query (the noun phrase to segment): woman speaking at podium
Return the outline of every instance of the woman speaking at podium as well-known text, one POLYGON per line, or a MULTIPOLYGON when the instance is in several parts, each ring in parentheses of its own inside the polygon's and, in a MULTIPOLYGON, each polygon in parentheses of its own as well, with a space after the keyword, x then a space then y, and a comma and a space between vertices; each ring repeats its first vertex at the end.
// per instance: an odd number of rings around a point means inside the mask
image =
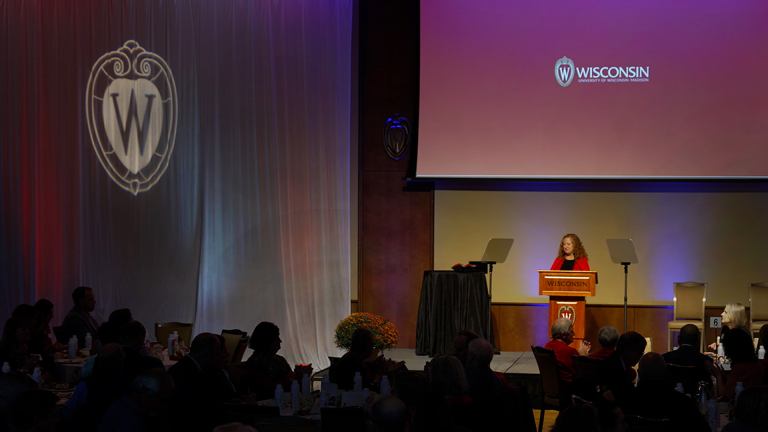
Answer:
POLYGON ((561 241, 558 254, 550 270, 566 270, 589 271, 588 256, 579 238, 576 234, 570 233, 564 236, 561 241))

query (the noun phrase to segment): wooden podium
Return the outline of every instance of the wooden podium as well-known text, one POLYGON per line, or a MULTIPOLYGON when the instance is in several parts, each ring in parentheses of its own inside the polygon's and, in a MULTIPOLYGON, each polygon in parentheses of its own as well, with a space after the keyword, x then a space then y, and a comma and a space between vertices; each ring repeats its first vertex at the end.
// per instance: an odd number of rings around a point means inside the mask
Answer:
POLYGON ((577 348, 585 336, 585 296, 595 296, 595 287, 597 283, 597 271, 538 270, 539 276, 539 295, 550 295, 549 329, 557 318, 568 318, 574 322, 574 341, 572 345, 577 348))

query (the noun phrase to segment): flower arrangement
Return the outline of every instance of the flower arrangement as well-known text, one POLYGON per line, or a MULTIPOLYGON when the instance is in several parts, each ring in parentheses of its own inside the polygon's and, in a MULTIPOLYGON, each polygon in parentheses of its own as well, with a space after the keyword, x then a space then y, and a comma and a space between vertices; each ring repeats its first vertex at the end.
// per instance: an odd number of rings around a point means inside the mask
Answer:
POLYGON ((391 349, 397 342, 399 334, 395 325, 386 319, 380 316, 367 313, 354 313, 340 321, 335 330, 335 337, 334 341, 337 347, 344 349, 349 349, 351 345, 352 335, 357 328, 365 327, 373 332, 375 341, 375 348, 380 350, 391 349))

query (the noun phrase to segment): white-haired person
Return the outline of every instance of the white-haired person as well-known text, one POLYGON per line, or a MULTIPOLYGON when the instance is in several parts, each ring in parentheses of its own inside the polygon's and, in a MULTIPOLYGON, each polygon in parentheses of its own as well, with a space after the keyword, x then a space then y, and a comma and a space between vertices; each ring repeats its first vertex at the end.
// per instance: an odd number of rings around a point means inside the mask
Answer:
POLYGON ((578 350, 570 346, 574 339, 574 330, 572 321, 565 318, 559 318, 554 321, 551 330, 551 335, 552 339, 546 344, 544 348, 553 350, 557 361, 560 377, 567 383, 571 383, 576 375, 572 357, 576 355, 588 355, 591 345, 587 340, 582 341, 578 350))
MULTIPOLYGON (((738 303, 727 303, 721 315, 722 319, 721 344, 725 336, 729 329, 739 329, 745 332, 751 339, 752 335, 751 332, 747 326, 748 321, 744 304, 738 303)), ((710 349, 717 351, 717 343, 713 343, 709 345, 710 349)))

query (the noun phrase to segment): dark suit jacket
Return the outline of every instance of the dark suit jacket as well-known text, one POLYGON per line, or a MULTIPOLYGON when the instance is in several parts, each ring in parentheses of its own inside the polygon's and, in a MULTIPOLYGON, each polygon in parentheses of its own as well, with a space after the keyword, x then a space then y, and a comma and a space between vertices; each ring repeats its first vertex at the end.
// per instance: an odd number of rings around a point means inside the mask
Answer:
POLYGON ((193 359, 186 355, 168 370, 175 383, 175 389, 171 403, 175 418, 179 419, 179 430, 208 432, 217 426, 224 423, 223 410, 217 399, 217 391, 212 381, 213 371, 201 371, 193 359))
POLYGON ((153 368, 164 368, 162 361, 154 357, 140 354, 138 350, 132 347, 123 345, 121 347, 125 355, 124 368, 123 367, 124 373, 131 381, 140 373, 153 368))
POLYGON ((637 415, 645 417, 660 419, 670 419, 672 423, 669 430, 710 432, 710 428, 703 415, 699 413, 695 403, 692 399, 674 390, 673 384, 666 380, 640 380, 635 391, 621 400, 619 405, 625 415, 637 415))
POLYGON ((697 348, 690 345, 682 345, 676 350, 661 354, 667 364, 673 364, 681 366, 692 366, 696 368, 698 382, 704 381, 707 382, 711 382, 711 376, 707 371, 705 367, 705 362, 711 363, 712 359, 708 356, 699 352, 697 348))
POLYGON ((608 387, 613 394, 616 401, 628 396, 635 390, 633 383, 628 379, 626 367, 619 355, 619 352, 615 351, 604 360, 598 379, 601 385, 608 387))

